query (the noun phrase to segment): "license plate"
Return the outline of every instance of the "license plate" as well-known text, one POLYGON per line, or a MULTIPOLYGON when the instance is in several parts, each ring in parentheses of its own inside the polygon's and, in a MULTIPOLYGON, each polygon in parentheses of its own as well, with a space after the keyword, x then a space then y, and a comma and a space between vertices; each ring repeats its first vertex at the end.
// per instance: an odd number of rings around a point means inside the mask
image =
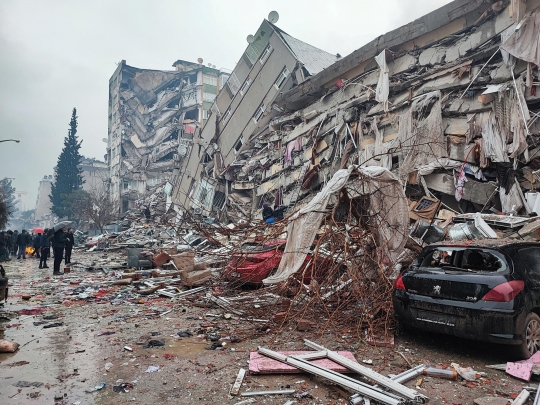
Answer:
POLYGON ((416 317, 416 320, 428 323, 437 324, 441 325, 455 327, 455 317, 451 315, 444 314, 435 312, 418 310, 416 317))

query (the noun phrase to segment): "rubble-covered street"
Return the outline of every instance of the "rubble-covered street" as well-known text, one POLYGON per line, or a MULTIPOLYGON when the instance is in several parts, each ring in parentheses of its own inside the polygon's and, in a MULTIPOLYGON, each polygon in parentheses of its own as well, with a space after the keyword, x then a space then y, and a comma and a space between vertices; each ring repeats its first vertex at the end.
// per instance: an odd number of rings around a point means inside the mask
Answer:
MULTIPOLYGON (((449 380, 432 375, 419 374, 404 384, 436 404, 472 404, 476 398, 498 397, 503 401, 515 398, 525 386, 534 391, 538 382, 525 382, 486 366, 504 363, 509 360, 505 347, 422 332, 391 331, 390 338, 374 346, 365 339, 359 339, 357 324, 327 326, 324 317, 301 321, 294 317, 284 322, 278 317, 282 309, 290 306, 290 301, 276 288, 253 289, 235 287, 235 300, 216 302, 214 297, 221 297, 232 288, 214 266, 212 279, 188 290, 178 276, 159 277, 176 270, 152 269, 135 271, 128 269, 126 249, 110 239, 108 246, 76 249, 69 273, 52 278, 49 271, 37 269, 37 259, 13 260, 4 266, 10 281, 9 299, 1 314, 1 338, 20 344, 17 352, 0 354, 2 369, 0 392, 5 404, 50 403, 78 404, 133 403, 146 404, 151 402, 193 404, 240 403, 281 404, 288 403, 309 404, 345 404, 352 393, 325 379, 302 372, 290 373, 290 367, 262 360, 256 353, 259 346, 286 352, 311 350, 303 343, 307 339, 339 352, 385 376, 398 374, 418 365, 449 371, 454 363, 474 369, 471 382, 451 372, 456 378, 449 380), (230 393, 240 369, 248 370, 235 396, 230 393), (242 397, 251 392, 276 390, 295 393, 242 397), (162 294, 154 288, 147 288, 142 282, 177 287, 162 294), (261 318, 250 318, 252 310, 261 318), (181 290, 194 293, 182 296, 181 290)), ((132 227, 114 238, 142 242, 141 235, 158 226, 137 220, 132 227)), ((209 257, 212 253, 196 253, 201 257, 209 257)), ((155 239, 147 238, 147 244, 158 243, 155 239)), ((506 403, 489 401, 478 404, 506 403)), ((349 374, 354 378, 361 379, 361 375, 349 374)))

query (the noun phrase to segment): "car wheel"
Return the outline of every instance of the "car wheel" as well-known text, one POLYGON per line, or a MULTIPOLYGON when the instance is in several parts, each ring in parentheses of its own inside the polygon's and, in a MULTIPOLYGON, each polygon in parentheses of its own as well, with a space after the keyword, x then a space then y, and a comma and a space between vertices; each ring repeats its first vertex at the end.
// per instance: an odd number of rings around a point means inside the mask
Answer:
POLYGON ((540 349, 540 317, 534 313, 530 313, 527 317, 525 323, 523 334, 523 341, 519 347, 518 345, 518 354, 521 358, 526 359, 530 357, 540 349))

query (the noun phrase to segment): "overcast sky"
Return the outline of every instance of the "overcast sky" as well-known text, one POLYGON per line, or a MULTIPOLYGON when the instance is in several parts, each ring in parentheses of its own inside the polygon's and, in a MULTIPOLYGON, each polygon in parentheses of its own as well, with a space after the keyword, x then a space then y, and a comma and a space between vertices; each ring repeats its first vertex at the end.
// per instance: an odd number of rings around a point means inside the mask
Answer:
POLYGON ((191 0, 0 0, 0 139, 18 138, 20 143, 0 142, 0 178, 13 177, 15 188, 28 192, 27 210, 34 208, 39 182, 43 175, 52 174, 66 136, 72 108, 77 107, 79 120, 78 135, 83 141, 81 151, 83 155, 103 160, 106 150, 102 139, 107 137, 108 81, 120 60, 125 59, 129 65, 141 68, 172 70, 171 64, 178 59, 195 61, 200 57, 218 67, 233 68, 247 45, 246 35, 253 34, 270 11, 275 10, 281 15, 277 25, 292 36, 332 53, 345 56, 378 36, 407 23, 449 2, 445 0, 253 0, 191 0))

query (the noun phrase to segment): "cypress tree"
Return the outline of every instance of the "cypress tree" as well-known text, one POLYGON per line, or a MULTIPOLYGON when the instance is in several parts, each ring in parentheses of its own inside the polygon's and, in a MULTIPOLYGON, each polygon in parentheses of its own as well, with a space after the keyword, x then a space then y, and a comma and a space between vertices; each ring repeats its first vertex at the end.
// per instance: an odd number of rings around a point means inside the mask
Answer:
POLYGON ((68 134, 64 140, 64 146, 58 160, 55 170, 55 180, 51 188, 51 194, 49 195, 52 205, 52 212, 60 217, 70 216, 70 212, 66 207, 65 198, 73 192, 82 188, 83 181, 82 176, 82 171, 79 167, 82 157, 79 152, 82 141, 79 141, 76 135, 77 131, 77 123, 76 108, 74 108, 72 114, 69 126, 68 134))

